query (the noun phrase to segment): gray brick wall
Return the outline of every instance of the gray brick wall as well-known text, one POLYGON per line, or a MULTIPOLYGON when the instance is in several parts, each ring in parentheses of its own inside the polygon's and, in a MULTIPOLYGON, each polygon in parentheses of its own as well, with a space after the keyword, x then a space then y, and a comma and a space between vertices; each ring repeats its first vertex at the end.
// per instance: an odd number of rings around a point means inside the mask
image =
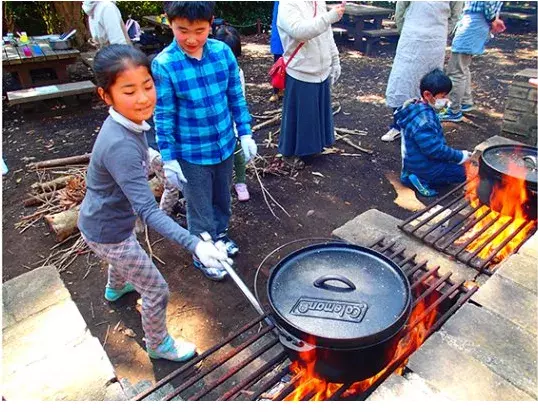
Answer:
POLYGON ((507 100, 506 101, 502 127, 502 134, 506 136, 526 144, 533 145, 537 145, 537 89, 528 83, 528 79, 538 77, 538 72, 534 69, 526 69, 519 72, 514 76, 514 80, 509 88, 507 100))

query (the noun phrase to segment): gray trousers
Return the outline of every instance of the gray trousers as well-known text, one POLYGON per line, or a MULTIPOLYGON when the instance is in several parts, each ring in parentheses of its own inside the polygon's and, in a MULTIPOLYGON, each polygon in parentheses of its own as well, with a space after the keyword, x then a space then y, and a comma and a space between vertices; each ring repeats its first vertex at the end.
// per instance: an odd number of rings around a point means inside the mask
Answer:
POLYGON ((233 153, 230 157, 217 165, 198 165, 179 159, 177 159, 187 180, 183 190, 187 207, 187 219, 188 229, 193 235, 197 236, 206 230, 214 239, 219 235, 227 231, 231 213, 231 187, 234 159, 233 153))
POLYGON ((470 66, 473 55, 457 53, 452 53, 449 60, 447 70, 447 74, 450 78, 453 84, 452 90, 449 96, 451 110, 456 113, 461 111, 461 104, 473 104, 471 86, 471 75, 470 66))

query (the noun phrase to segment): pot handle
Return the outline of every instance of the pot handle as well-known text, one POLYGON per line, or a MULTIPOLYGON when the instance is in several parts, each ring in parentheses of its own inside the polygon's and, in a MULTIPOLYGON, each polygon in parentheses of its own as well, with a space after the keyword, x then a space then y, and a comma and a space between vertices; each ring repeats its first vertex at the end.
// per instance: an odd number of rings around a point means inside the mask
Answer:
POLYGON ((314 286, 320 288, 338 292, 350 292, 356 290, 356 286, 354 285, 352 281, 345 277, 340 275, 324 275, 313 282, 314 286), (347 288, 326 284, 326 282, 331 280, 340 282, 346 284, 347 288))

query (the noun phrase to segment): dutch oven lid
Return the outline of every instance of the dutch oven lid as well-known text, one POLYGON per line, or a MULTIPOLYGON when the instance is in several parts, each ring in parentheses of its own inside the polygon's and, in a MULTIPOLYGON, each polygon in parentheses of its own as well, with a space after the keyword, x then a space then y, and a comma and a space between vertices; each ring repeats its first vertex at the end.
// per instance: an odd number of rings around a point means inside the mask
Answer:
POLYGON ((482 158, 485 164, 500 174, 512 176, 519 179, 522 179, 536 187, 538 174, 536 166, 537 158, 537 151, 536 147, 521 145, 500 145, 485 149, 482 154, 482 158), (520 167, 514 169, 509 166, 514 164, 520 167), (523 172, 518 173, 519 169, 523 172))
POLYGON ((368 248, 342 243, 331 242, 307 247, 293 253, 281 260, 274 268, 267 285, 269 301, 281 326, 297 337, 319 346, 337 348, 352 348, 363 347, 382 342, 400 331, 409 317, 411 298, 409 281, 397 265, 381 254, 368 248))

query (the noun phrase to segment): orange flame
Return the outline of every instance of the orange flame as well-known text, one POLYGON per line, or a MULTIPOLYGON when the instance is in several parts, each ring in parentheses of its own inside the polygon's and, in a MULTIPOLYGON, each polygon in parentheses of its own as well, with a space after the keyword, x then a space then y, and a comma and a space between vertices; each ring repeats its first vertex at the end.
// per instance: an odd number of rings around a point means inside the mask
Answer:
MULTIPOLYGON (((410 332, 399 341, 395 354, 391 362, 384 369, 374 376, 365 380, 353 383, 340 397, 347 397, 362 393, 368 389, 392 367, 395 362, 401 362, 403 357, 407 357, 419 347, 426 339, 428 330, 432 327, 437 315, 437 310, 435 309, 426 314, 426 310, 433 298, 432 294, 417 303, 413 309, 408 322, 409 327, 419 322, 410 332)), ((309 355, 300 354, 301 363, 296 361, 290 365, 290 369, 297 380, 296 384, 296 389, 283 400, 292 401, 299 401, 308 396, 314 394, 311 398, 312 401, 321 401, 329 399, 342 387, 342 384, 332 383, 326 381, 320 378, 315 372, 315 368, 316 358, 315 351, 311 351, 309 355)), ((395 373, 402 374, 405 364, 396 368, 395 373)), ((315 345, 315 341, 311 340, 309 343, 315 345)))
MULTIPOLYGON (((514 176, 525 176, 526 169, 515 162, 511 162, 508 166, 508 171, 499 183, 494 186, 489 201, 491 210, 486 206, 480 207, 473 215, 476 220, 489 212, 488 216, 484 218, 463 236, 456 240, 456 244, 462 244, 476 235, 486 226, 496 220, 491 226, 466 247, 466 251, 473 253, 480 249, 485 242, 513 218, 511 223, 488 243, 483 249, 478 252, 477 256, 484 260, 489 258, 490 254, 518 229, 522 230, 496 254, 491 263, 496 264, 511 254, 518 245, 525 240, 528 234, 534 227, 535 223, 529 220, 524 211, 523 206, 528 198, 525 180, 514 176)), ((473 171, 472 167, 466 167, 467 178, 469 183, 466 197, 475 209, 479 204, 477 193, 479 179, 470 181, 473 171)))

